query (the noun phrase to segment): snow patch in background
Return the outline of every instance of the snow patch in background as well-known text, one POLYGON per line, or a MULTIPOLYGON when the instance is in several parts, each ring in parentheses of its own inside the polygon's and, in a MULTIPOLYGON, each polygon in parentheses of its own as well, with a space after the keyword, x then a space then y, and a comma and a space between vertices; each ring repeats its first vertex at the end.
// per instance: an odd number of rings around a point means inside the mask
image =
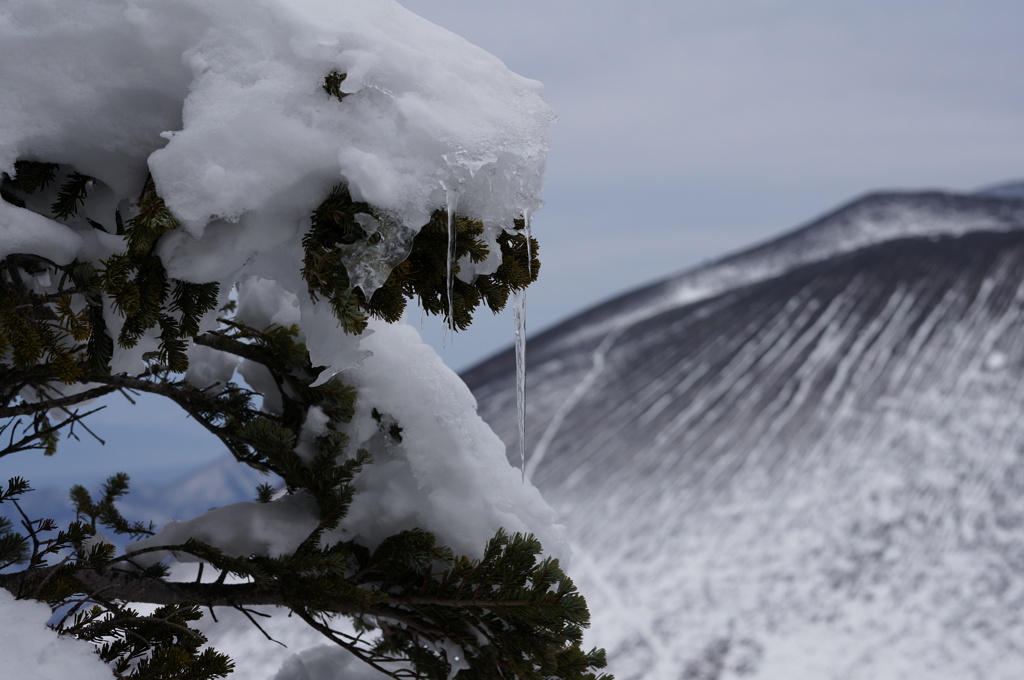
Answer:
POLYGON ((337 646, 323 645, 311 648, 288 658, 281 667, 274 680, 337 680, 341 678, 348 680, 380 680, 391 677, 380 672, 337 646))

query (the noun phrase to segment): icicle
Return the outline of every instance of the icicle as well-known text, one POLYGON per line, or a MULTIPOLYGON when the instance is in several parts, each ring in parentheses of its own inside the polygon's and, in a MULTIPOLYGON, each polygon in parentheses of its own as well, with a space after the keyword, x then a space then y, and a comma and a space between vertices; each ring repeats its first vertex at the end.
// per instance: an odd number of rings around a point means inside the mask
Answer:
MULTIPOLYGON (((516 399, 521 467, 524 481, 526 476, 525 397, 525 383, 526 371, 525 348, 526 335, 525 328, 525 290, 514 291, 513 308, 515 327, 516 359, 516 399)), ((531 216, 529 210, 525 208, 523 215, 526 241, 528 270, 532 278, 531 216)))
POLYGON ((516 378, 516 400, 519 441, 519 448, 523 481, 526 479, 525 392, 525 375, 526 371, 525 354, 525 290, 516 290, 513 294, 513 309, 515 328, 516 378))
POLYGON ((531 217, 529 209, 525 209, 523 214, 524 220, 524 229, 526 240, 528 271, 532 278, 532 252, 531 229, 531 217))
POLYGON ((454 316, 454 271, 456 256, 456 233, 457 229, 455 217, 458 205, 459 195, 459 190, 450 188, 442 182, 446 195, 448 242, 447 261, 447 286, 448 308, 448 322, 445 333, 449 330, 454 334, 456 328, 454 316))

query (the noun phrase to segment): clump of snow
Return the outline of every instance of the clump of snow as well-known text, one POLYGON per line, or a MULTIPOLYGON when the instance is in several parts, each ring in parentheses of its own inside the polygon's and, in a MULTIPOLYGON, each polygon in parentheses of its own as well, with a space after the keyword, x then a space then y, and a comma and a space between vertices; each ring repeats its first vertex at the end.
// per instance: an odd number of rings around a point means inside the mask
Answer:
MULTIPOLYGON (((356 413, 345 432, 351 437, 350 452, 366 448, 374 458, 355 478, 356 493, 349 512, 337 529, 325 537, 326 541, 355 540, 371 549, 396 532, 415 527, 435 533, 439 541, 460 553, 479 559, 487 541, 502 527, 509 532, 535 533, 549 555, 567 559, 569 551, 564 528, 534 486, 524 482, 519 471, 507 462, 504 444, 476 412, 475 399, 462 381, 408 325, 371 322, 372 334, 347 339, 368 351, 368 356, 336 376, 357 389, 356 413), (390 435, 391 422, 401 428, 400 442, 390 435), (388 423, 379 422, 380 413, 388 415, 388 423)), ((134 545, 134 549, 182 543, 190 537, 216 545, 232 555, 280 556, 294 550, 316 526, 317 508, 308 497, 293 494, 268 503, 239 503, 214 510, 190 521, 169 523, 161 532, 134 545)), ((305 425, 310 437, 324 431, 323 412, 312 408, 305 425)), ((312 449, 309 441, 299 441, 299 455, 309 459, 312 449)))
POLYGON ((83 245, 83 238, 67 227, 26 209, 20 208, 0 200, 0 258, 19 253, 33 253, 50 260, 57 264, 66 265, 73 261, 83 245))
POLYGON ((0 133, 0 170, 13 174, 16 159, 35 158, 68 164, 103 181, 122 197, 136 196, 148 168, 167 202, 194 239, 237 222, 244 227, 232 237, 252 252, 275 246, 343 178, 355 197, 392 212, 406 227, 420 228, 432 210, 444 205, 442 182, 463 184, 466 215, 495 224, 538 206, 551 115, 538 83, 511 73, 497 58, 387 0, 263 0, 253 3, 230 0, 138 0, 128 5, 118 0, 18 0, 0 11, 0 114, 6 122, 0 133), (343 102, 326 94, 320 86, 331 71, 345 73, 343 102))
POLYGON ((296 454, 304 461, 308 463, 312 462, 317 453, 316 439, 327 434, 330 417, 319 407, 309 407, 295 450, 296 454))
POLYGON ((476 401, 466 386, 420 338, 411 326, 372 323, 373 332, 362 344, 374 354, 340 376, 358 389, 357 412, 351 427, 352 447, 368 448, 375 458, 355 479, 358 492, 340 529, 343 538, 359 537, 361 542, 373 545, 404 528, 416 526, 435 532, 441 542, 461 553, 479 558, 486 543, 500 526, 511 532, 534 532, 550 555, 567 557, 568 549, 563 526, 555 524, 555 515, 535 487, 522 481, 521 473, 507 462, 504 444, 476 412, 476 401), (401 429, 401 442, 395 442, 372 416, 372 409, 391 415, 401 429))
POLYGON ((185 376, 186 380, 194 387, 198 389, 207 389, 216 385, 224 385, 231 380, 240 363, 238 358, 202 345, 192 345, 187 351, 189 366, 185 376))
MULTIPOLYGON (((395 532, 419 526, 458 552, 476 557, 497 530, 535 533, 551 555, 564 556, 568 547, 552 510, 506 461, 504 445, 476 414, 476 403, 464 384, 407 325, 375 322, 360 336, 344 335, 328 303, 312 298, 301 273, 310 215, 335 185, 346 182, 353 198, 377 207, 377 217, 361 216, 361 225, 381 241, 356 245, 349 251, 352 279, 369 295, 407 253, 414 233, 457 195, 459 214, 482 222, 493 254, 485 263, 461 263, 464 280, 498 267, 496 239, 519 218, 540 208, 548 129, 554 118, 537 83, 511 73, 498 59, 388 0, 12 0, 0 6, 0 171, 14 176, 19 159, 60 163, 60 177, 47 191, 29 198, 28 211, 0 201, 0 257, 24 251, 65 265, 76 259, 98 265, 127 246, 111 224, 115 207, 129 220, 148 174, 182 227, 162 236, 155 250, 171 278, 220 285, 222 304, 235 294, 238 320, 257 329, 295 326, 323 383, 334 376, 358 389, 355 417, 345 427, 354 451, 365 447, 375 458, 356 479, 357 493, 348 516, 327 540, 357 540, 371 547, 395 532), (72 170, 90 175, 92 195, 100 204, 65 222, 41 217, 61 182, 72 170), (331 73, 345 73, 339 100, 321 87, 331 73)), ((175 544, 194 538, 219 546, 231 555, 282 555, 294 550, 318 523, 315 502, 298 492, 267 503, 237 503, 165 528, 136 548, 175 544)), ((187 380, 199 389, 230 380, 237 374, 262 396, 265 411, 280 409, 281 394, 263 366, 192 346, 187 380)), ((111 371, 140 374, 159 341, 155 328, 131 348, 115 347, 111 371)), ((298 454, 308 461, 315 437, 324 431, 323 412, 312 411, 307 419, 298 454)), ((115 338, 125 320, 109 299, 103 317, 115 338)), ((216 313, 203 318, 201 333, 217 327, 216 313)), ((300 664, 309 680, 319 677, 308 660, 300 664)))
POLYGON ((96 655, 92 645, 66 636, 59 636, 45 625, 52 615, 49 607, 40 602, 15 599, 7 590, 0 588, 0 663, 3 669, 3 677, 22 680, 64 680, 73 676, 76 680, 111 680, 114 674, 96 655))
MULTIPOLYGON (((159 533, 132 544, 128 550, 135 551, 157 547, 183 544, 190 538, 216 546, 229 556, 238 557, 253 555, 279 557, 293 553, 317 526, 318 516, 315 502, 308 494, 299 493, 285 496, 267 503, 253 502, 241 502, 214 509, 192 520, 168 522, 159 533)), ((153 552, 134 558, 133 562, 141 567, 149 566, 163 558, 167 553, 153 552)), ((195 557, 182 553, 176 553, 177 559, 184 562, 195 561, 195 557)))

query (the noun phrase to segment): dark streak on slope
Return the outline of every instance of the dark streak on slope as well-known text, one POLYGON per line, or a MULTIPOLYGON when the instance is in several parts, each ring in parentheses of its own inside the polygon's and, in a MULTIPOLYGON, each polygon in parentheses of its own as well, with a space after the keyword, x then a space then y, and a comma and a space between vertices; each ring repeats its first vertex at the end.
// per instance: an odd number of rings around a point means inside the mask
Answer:
MULTIPOLYGON (((998 229, 894 239, 829 255, 813 229, 731 259, 721 266, 762 265, 766 257, 799 263, 741 285, 721 284, 721 292, 688 304, 669 304, 679 279, 623 297, 607 308, 592 310, 530 342, 529 427, 535 446, 561 406, 563 418, 532 478, 564 515, 589 571, 581 580, 598 596, 593 609, 610 611, 613 667, 622 677, 675 677, 728 631, 763 650, 765 667, 772 668, 771 635, 803 650, 799 665, 781 667, 799 678, 1019 677, 1024 661, 1018 642, 1024 633, 1024 423, 1024 234, 1006 220, 1021 208, 1015 201, 994 213, 998 229), (815 646, 838 645, 824 667, 813 666, 815 646), (800 246, 826 255, 801 259, 786 250, 800 246), (649 622, 631 629, 631 616, 649 622)), ((515 439, 508 359, 500 356, 466 374, 485 416, 510 445, 515 439)), ((860 202, 816 224, 818 231, 833 232, 837 221, 881 219, 860 202)), ((898 198, 877 198, 891 215, 901 212, 898 198)), ((714 267, 681 278, 715 275, 714 267)))
MULTIPOLYGON (((687 448, 673 466, 688 466, 687 459, 717 442, 716 448, 749 440, 750 432, 736 432, 736 414, 784 413, 799 391, 803 401, 787 413, 779 437, 789 438, 793 427, 804 428, 808 413, 819 411, 819 400, 837 376, 839 361, 855 363, 833 390, 848 391, 854 381, 861 401, 876 399, 890 387, 885 380, 871 386, 855 380, 862 363, 879 341, 869 322, 882 320, 900 327, 897 334, 885 336, 884 364, 873 371, 886 375, 889 363, 915 360, 904 355, 926 319, 945 298, 954 296, 943 317, 946 325, 960 321, 970 310, 984 282, 992 278, 1001 267, 1024 274, 1021 232, 976 232, 960 237, 902 239, 799 268, 779 277, 651 316, 622 331, 609 352, 607 369, 565 425, 567 436, 562 448, 632 451, 655 445, 657 439, 678 436, 687 448), (809 377, 797 372, 817 350, 828 354, 809 377), (910 307, 899 319, 886 319, 882 312, 902 301, 910 307), (694 411, 683 432, 675 421, 694 411), (831 345, 818 347, 827 338, 831 345)), ((567 357, 530 354, 531 382, 540 384, 530 412, 551 414, 543 381, 551 373, 578 375, 585 370, 592 341, 567 357)), ((1014 298, 1016 281, 1005 276, 986 301, 990 313, 1003 315, 1014 298)), ((565 479, 580 461, 549 455, 544 461, 542 479, 565 479)), ((481 398, 481 412, 508 437, 508 414, 481 398)), ((543 416, 531 420, 531 431, 538 434, 545 425, 543 416)))

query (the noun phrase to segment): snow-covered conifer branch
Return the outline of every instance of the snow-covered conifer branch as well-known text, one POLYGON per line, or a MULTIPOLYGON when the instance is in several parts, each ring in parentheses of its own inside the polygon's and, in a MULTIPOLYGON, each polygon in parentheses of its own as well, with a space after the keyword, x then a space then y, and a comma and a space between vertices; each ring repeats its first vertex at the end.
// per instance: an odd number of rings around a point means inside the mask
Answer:
MULTIPOLYGON (((463 329, 482 305, 495 312, 536 278, 539 264, 526 217, 539 208, 550 112, 538 84, 510 73, 499 61, 387 0, 266 0, 258 12, 239 0, 48 0, 44 4, 17 0, 0 25, 0 403, 8 455, 36 447, 53 454, 108 394, 150 393, 179 406, 243 464, 272 475, 249 502, 232 503, 160 528, 123 516, 118 504, 128 489, 128 478, 114 474, 96 497, 81 485, 71 491, 79 520, 62 529, 44 518, 0 525, 0 587, 62 610, 54 630, 94 643, 117 677, 220 677, 231 669, 226 656, 202 647, 198 605, 236 609, 252 620, 255 606, 291 611, 343 648, 396 678, 594 678, 604 656, 580 649, 587 606, 560 565, 567 545, 551 509, 505 460, 504 446, 478 416, 470 392, 401 319, 409 301, 463 329), (169 565, 191 560, 219 574, 214 580, 175 580, 169 565), (138 539, 121 552, 99 532, 138 539), (360 633, 349 637, 339 627, 345 618, 360 633), (159 606, 146 616, 133 609, 135 603, 159 606)), ((16 505, 25 488, 14 483, 5 501, 16 505)))

